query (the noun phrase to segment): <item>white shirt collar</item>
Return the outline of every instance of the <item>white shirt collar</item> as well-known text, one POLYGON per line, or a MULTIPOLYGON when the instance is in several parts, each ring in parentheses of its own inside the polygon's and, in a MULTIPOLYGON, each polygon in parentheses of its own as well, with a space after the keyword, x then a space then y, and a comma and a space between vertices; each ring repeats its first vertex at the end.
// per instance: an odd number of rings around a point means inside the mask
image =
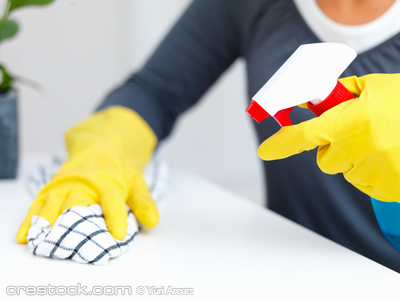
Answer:
POLYGON ((382 43, 400 32, 400 1, 396 0, 392 6, 382 15, 376 19, 368 23, 360 25, 343 25, 332 20, 325 15, 316 2, 316 0, 293 0, 298 10, 306 23, 319 39, 324 42, 334 42, 343 43, 351 47, 359 53, 364 52, 382 43))

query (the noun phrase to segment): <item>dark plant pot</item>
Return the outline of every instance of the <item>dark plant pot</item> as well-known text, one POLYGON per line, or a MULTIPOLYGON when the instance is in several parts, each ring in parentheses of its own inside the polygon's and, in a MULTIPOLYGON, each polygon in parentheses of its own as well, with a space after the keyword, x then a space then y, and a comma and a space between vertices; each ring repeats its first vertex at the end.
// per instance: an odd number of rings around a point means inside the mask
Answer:
POLYGON ((5 178, 15 178, 17 174, 18 156, 18 131, 17 108, 17 96, 15 90, 11 90, 6 93, 0 93, 0 179, 5 178))

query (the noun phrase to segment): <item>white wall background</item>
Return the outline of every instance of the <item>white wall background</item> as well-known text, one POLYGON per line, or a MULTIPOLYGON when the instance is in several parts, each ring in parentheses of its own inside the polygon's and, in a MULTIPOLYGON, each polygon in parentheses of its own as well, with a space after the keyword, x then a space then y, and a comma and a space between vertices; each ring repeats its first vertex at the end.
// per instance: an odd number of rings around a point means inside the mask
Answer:
MULTIPOLYGON (((0 62, 5 64, 13 74, 20 75, 36 81, 47 89, 45 96, 19 83, 21 148, 22 155, 46 152, 51 153, 64 151, 63 133, 70 127, 90 114, 109 91, 142 65, 191 0, 56 0, 53 4, 45 7, 27 7, 16 12, 11 17, 20 23, 20 31, 18 36, 0 45, 0 62)), ((257 142, 251 126, 251 121, 244 111, 246 107, 244 61, 238 61, 228 70, 195 107, 182 116, 172 134, 161 148, 160 154, 173 165, 196 172, 258 203, 262 202, 263 194, 261 163, 257 156, 257 142)), ((1 8, 6 2, 1 0, 1 8)))

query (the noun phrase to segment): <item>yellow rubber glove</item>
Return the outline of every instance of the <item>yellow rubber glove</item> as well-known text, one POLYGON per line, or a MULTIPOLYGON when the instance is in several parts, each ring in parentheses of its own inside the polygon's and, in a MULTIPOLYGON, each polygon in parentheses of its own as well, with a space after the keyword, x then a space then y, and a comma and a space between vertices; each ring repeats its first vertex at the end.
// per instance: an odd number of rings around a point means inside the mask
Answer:
POLYGON ((157 143, 157 139, 154 133, 147 123, 135 112, 123 107, 115 106, 99 112, 70 130, 66 133, 66 144, 69 154, 69 158, 52 179, 41 191, 31 206, 17 234, 17 242, 26 243, 26 235, 31 223, 32 215, 43 216, 52 226, 61 213, 74 206, 87 206, 97 203, 101 204, 108 230, 117 240, 124 240, 127 229, 127 214, 125 203, 129 206, 139 222, 147 227, 152 228, 158 223, 159 217, 157 209, 141 173, 150 158, 157 143))
POLYGON ((322 171, 329 174, 343 173, 345 178, 357 188, 375 199, 388 202, 400 202, 400 74, 371 74, 358 78, 354 76, 341 79, 341 83, 351 92, 360 97, 353 100, 347 101, 327 111, 320 116, 299 124, 282 128, 275 134, 261 144, 258 151, 259 156, 264 160, 271 160, 282 159, 304 151, 315 149, 318 145, 317 163, 322 171))

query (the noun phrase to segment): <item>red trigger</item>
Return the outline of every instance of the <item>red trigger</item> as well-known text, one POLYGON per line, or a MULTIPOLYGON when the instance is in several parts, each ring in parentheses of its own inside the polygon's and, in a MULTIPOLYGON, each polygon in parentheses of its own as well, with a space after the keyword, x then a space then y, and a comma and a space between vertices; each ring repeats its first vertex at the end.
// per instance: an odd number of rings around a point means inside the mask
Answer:
POLYGON ((291 107, 279 111, 273 116, 279 124, 283 127, 292 125, 289 115, 293 109, 295 107, 291 107))

